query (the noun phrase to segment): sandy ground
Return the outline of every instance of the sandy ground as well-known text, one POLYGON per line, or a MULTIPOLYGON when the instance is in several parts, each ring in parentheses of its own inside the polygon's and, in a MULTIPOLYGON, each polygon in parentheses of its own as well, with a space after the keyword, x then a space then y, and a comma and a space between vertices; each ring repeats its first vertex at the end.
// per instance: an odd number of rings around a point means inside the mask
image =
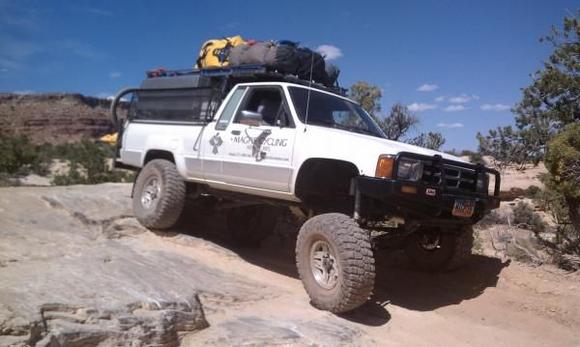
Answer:
MULTIPOLYGON (((241 302, 231 305, 213 304, 211 297, 201 297, 211 327, 184 340, 184 345, 195 346, 202 342, 219 343, 211 338, 214 329, 220 329, 224 324, 245 317, 260 317, 268 321, 306 320, 319 321, 326 319, 358 332, 359 336, 351 342, 356 345, 449 346, 580 346, 580 275, 567 273, 550 266, 536 267, 483 255, 475 255, 466 267, 456 272, 443 274, 428 274, 415 271, 402 255, 395 253, 379 255, 377 261, 378 277, 374 296, 367 304, 351 313, 339 316, 318 310, 310 306, 295 269, 292 243, 272 236, 261 249, 240 249, 230 245, 218 227, 214 230, 206 227, 195 227, 165 236, 142 235, 143 241, 152 247, 171 248, 175 253, 209 263, 213 266, 268 286, 275 297, 257 302, 241 302), (217 245, 225 245, 229 255, 225 257, 213 248, 217 245)), ((235 340, 220 341, 226 346, 235 340)))

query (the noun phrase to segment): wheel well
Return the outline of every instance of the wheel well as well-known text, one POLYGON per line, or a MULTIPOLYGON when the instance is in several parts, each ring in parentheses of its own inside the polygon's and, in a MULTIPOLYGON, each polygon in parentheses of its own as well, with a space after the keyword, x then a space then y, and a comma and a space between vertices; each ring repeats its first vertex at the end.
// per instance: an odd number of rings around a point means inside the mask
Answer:
POLYGON ((156 159, 164 159, 169 161, 175 164, 175 160, 173 155, 171 152, 163 150, 149 150, 146 155, 145 158, 143 165, 147 164, 150 161, 156 159))
POLYGON ((295 195, 304 202, 313 201, 332 201, 349 200, 351 182, 352 178, 358 176, 359 172, 356 166, 350 162, 339 160, 317 158, 315 159, 309 159, 303 163, 300 169, 296 180, 295 191, 295 195))

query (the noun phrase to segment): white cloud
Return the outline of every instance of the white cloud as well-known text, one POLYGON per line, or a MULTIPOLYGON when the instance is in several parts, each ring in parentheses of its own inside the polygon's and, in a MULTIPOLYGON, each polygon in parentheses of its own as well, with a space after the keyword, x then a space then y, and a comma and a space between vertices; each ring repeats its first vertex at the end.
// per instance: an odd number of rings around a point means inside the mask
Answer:
POLYGON ((121 73, 119 72, 111 72, 110 74, 109 72, 109 77, 112 79, 116 79, 120 77, 121 75, 121 73))
POLYGON ((473 100, 478 100, 480 99, 479 96, 475 95, 471 94, 473 95, 461 94, 463 95, 453 97, 449 97, 448 100, 451 103, 460 104, 469 102, 473 100))
POLYGON ((417 88, 417 91, 424 92, 431 92, 439 88, 438 85, 425 83, 417 88))
POLYGON ((96 96, 97 98, 110 100, 114 99, 115 96, 108 92, 100 92, 102 93, 97 93, 96 96))
POLYGON ((484 104, 480 106, 481 110, 488 111, 506 111, 511 109, 511 106, 505 104, 501 104, 497 103, 499 104, 484 104))
POLYGON ((434 109, 435 109, 439 106, 433 104, 421 103, 416 103, 416 102, 409 105, 408 104, 408 109, 413 112, 419 112, 434 109))
POLYGON ((446 96, 440 96, 434 99, 436 103, 437 102, 442 102, 446 100, 446 96))
POLYGON ((437 127, 446 128, 461 128, 465 126, 461 123, 457 122, 455 123, 439 123, 438 122, 437 127))
POLYGON ((462 105, 450 105, 444 108, 445 113, 446 112, 457 112, 466 110, 469 109, 462 105))
POLYGON ((325 60, 333 60, 339 58, 343 56, 342 51, 338 47, 331 45, 322 45, 317 48, 316 47, 316 51, 320 53, 324 56, 325 60))
POLYGON ((14 94, 23 95, 27 95, 36 93, 32 90, 17 90, 13 91, 14 94))

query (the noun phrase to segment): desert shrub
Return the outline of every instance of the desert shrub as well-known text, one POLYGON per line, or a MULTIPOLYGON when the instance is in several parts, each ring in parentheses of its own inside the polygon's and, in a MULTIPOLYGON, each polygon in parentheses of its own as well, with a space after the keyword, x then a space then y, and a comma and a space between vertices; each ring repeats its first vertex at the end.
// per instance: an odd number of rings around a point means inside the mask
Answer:
POLYGON ((508 224, 507 219, 506 217, 501 215, 498 211, 494 210, 492 210, 492 211, 481 219, 477 224, 478 226, 482 227, 486 227, 496 225, 503 225, 508 224))
POLYGON ((124 182, 129 181, 133 178, 132 173, 119 170, 114 170, 109 167, 108 163, 114 156, 114 149, 108 145, 84 140, 79 143, 66 144, 54 146, 50 149, 51 153, 47 157, 53 159, 60 159, 67 160, 70 164, 70 169, 66 175, 56 175, 53 179, 53 184, 58 185, 87 184, 95 184, 107 182, 124 182))
POLYGON ((55 145, 48 144, 36 145, 32 143, 24 136, 0 135, 0 186, 15 185, 17 181, 12 178, 32 173, 43 175, 48 174, 48 169, 53 160, 58 159, 69 163, 71 169, 65 174, 53 176, 53 184, 58 185, 85 184, 94 184, 106 182, 124 182, 133 180, 133 173, 121 170, 113 170, 108 164, 114 156, 114 149, 109 145, 86 140, 79 143, 70 143, 55 145))
POLYGON ((549 173, 545 180, 549 188, 562 195, 567 206, 568 210, 568 218, 579 235, 580 233, 580 123, 575 123, 569 125, 549 142, 547 152, 545 158, 545 163, 549 173))
POLYGON ((533 209, 529 204, 520 201, 512 210, 513 214, 513 223, 517 225, 527 225, 533 231, 537 233, 541 233, 546 231, 547 227, 546 223, 542 219, 533 209))
POLYGON ((464 150, 458 155, 461 156, 466 156, 468 157, 470 162, 472 163, 479 164, 485 164, 485 162, 483 158, 483 155, 478 151, 464 150))
POLYGON ((524 196, 531 199, 536 200, 542 199, 541 198, 542 194, 542 190, 540 187, 533 185, 530 186, 524 190, 524 196))
POLYGON ((43 167, 41 162, 39 159, 39 148, 31 143, 25 136, 18 136, 0 135, 0 172, 11 175, 24 175, 29 173, 42 171, 43 167))

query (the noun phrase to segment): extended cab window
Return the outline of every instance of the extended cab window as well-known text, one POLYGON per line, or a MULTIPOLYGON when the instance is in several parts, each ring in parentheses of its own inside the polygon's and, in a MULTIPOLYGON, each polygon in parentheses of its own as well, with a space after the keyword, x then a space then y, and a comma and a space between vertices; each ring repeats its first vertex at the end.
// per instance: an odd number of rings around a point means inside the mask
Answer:
POLYGON ((132 101, 131 110, 131 118, 138 121, 179 122, 197 122, 204 121, 208 115, 212 94, 212 90, 208 88, 183 88, 184 89, 150 90, 141 90, 137 92, 132 101))
POLYGON ((254 126, 261 126, 259 125, 290 127, 292 125, 284 98, 282 93, 282 89, 277 87, 256 87, 249 90, 241 106, 236 115, 234 122, 254 126))
POLYGON ((312 90, 309 98, 308 93, 309 89, 297 87, 290 87, 289 91, 300 120, 309 124, 340 129, 353 132, 384 138, 384 134, 378 127, 368 114, 357 104, 337 96, 312 90), (306 113, 308 103, 308 118, 306 122, 306 113))

